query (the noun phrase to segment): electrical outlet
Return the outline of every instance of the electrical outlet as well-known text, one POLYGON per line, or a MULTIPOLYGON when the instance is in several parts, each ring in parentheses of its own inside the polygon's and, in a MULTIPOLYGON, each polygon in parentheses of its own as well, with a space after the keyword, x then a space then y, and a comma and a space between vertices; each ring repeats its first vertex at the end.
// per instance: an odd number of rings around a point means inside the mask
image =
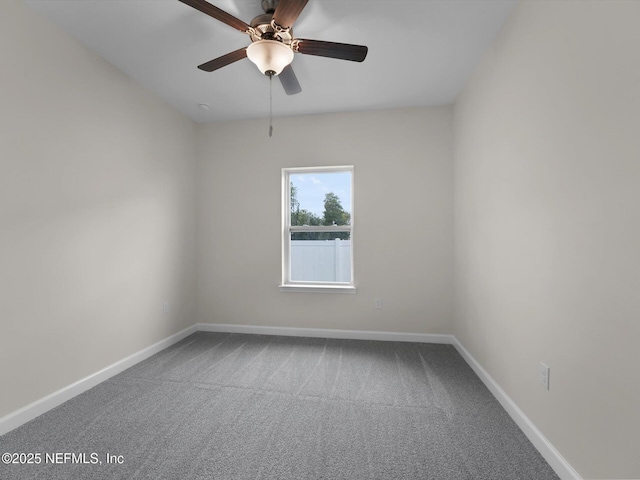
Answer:
POLYGON ((168 314, 170 310, 169 303, 170 302, 167 301, 163 302, 163 312, 164 314, 168 314))
POLYGON ((539 381, 542 386, 546 389, 549 390, 549 385, 550 367, 541 362, 539 365, 539 381))
POLYGON ((374 301, 374 308, 377 309, 382 309, 382 299, 380 298, 376 298, 374 301))

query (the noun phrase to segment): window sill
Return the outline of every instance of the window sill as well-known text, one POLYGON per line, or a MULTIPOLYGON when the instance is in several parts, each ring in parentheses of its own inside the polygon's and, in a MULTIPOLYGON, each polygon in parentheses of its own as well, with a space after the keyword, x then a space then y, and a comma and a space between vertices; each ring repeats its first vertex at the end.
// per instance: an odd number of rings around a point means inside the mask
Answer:
POLYGON ((287 284, 279 285, 280 292, 299 293, 332 293, 355 294, 357 290, 356 286, 348 285, 313 285, 305 284, 307 285, 287 284))

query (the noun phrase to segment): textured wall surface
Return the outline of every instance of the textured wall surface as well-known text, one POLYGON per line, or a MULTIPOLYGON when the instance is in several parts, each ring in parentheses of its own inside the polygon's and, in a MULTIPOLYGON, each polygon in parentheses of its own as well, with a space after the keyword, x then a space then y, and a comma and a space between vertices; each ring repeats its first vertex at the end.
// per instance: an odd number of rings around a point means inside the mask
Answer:
POLYGON ((455 106, 455 262, 456 310, 454 334, 584 478, 640 478, 640 409, 640 354, 636 344, 640 335, 640 147, 640 63, 638 59, 640 2, 583 2, 521 2, 455 106), (537 367, 541 360, 551 367, 551 389, 547 392, 537 382, 537 367))
POLYGON ((200 322, 231 323, 319 328, 429 333, 449 333, 452 310, 452 177, 451 107, 438 107, 276 119, 273 139, 267 136, 267 121, 249 121, 199 126, 198 307, 200 322), (354 265, 357 294, 283 293, 278 288, 281 278, 281 170, 285 167, 324 166, 328 165, 354 165, 354 265), (383 298, 383 309, 374 310, 374 298, 383 298))
POLYGON ((195 170, 195 126, 120 72, 43 19, 18 0, 2 1, 0 19, 1 88, 0 93, 0 306, 0 417, 78 380, 193 324, 195 279, 195 170), (169 301, 170 313, 163 315, 163 301, 169 301))

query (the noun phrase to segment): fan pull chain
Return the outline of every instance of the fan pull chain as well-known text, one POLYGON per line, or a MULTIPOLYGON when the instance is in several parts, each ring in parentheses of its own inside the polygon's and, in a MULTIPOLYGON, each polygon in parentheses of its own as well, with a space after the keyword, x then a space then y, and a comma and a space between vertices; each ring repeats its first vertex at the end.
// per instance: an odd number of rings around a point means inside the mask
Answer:
POLYGON ((272 111, 272 84, 273 74, 271 74, 270 76, 269 74, 270 84, 270 110, 269 119, 270 123, 269 130, 269 137, 272 137, 273 131, 273 127, 272 122, 273 118, 272 111))

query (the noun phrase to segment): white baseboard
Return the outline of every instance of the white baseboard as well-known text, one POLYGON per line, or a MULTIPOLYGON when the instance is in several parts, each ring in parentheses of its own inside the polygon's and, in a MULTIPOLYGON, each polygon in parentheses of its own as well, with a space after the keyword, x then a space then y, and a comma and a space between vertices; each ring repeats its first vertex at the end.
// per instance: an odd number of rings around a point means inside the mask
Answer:
POLYGON ((564 480, 582 480, 582 478, 538 429, 533 423, 488 373, 462 345, 454 336, 453 338, 453 344, 460 354, 474 371, 519 427, 559 477, 564 480))
POLYGON ((452 344, 454 339, 453 335, 439 334, 405 333, 393 332, 328 329, 284 327, 226 324, 201 323, 196 325, 198 331, 212 332, 253 334, 321 338, 332 338, 345 339, 390 341, 424 343, 452 344))
POLYGON ((498 384, 453 335, 388 332, 305 328, 201 323, 192 326, 74 383, 1 418, 0 419, 0 435, 3 435, 40 415, 174 344, 197 331, 272 335, 323 338, 329 338, 447 344, 452 344, 491 392, 561 479, 583 480, 580 476, 498 384))
POLYGON ((0 419, 0 435, 3 435, 67 401, 106 380, 176 343, 186 337, 196 332, 196 326, 192 326, 125 358, 99 371, 23 407, 5 416, 0 419))

